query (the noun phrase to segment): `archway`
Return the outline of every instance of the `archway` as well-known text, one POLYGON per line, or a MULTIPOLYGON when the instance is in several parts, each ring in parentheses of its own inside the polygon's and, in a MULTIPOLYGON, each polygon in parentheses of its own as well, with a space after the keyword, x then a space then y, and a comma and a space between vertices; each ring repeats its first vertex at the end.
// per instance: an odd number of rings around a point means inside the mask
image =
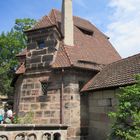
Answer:
POLYGON ((2 135, 0 136, 0 140, 8 140, 8 138, 6 136, 2 135))
POLYGON ((18 134, 15 138, 15 140, 25 140, 25 135, 23 134, 18 134))
POLYGON ((42 136, 42 140, 51 140, 51 134, 47 133, 46 133, 42 136))
POLYGON ((36 135, 34 134, 30 134, 29 136, 28 134, 27 140, 37 140, 36 135))
POLYGON ((55 133, 53 136, 53 140, 61 140, 61 134, 59 133, 55 133))

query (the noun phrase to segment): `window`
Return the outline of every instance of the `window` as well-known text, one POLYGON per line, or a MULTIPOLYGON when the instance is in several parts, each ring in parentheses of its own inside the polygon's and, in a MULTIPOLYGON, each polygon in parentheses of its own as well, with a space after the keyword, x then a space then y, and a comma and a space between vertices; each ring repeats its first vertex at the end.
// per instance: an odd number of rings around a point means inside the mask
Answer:
POLYGON ((41 49, 45 48, 45 41, 43 40, 39 40, 41 41, 37 41, 38 48, 41 49))
POLYGON ((43 95, 47 95, 48 88, 49 84, 48 82, 41 82, 41 86, 43 95))
POLYGON ((80 27, 77 27, 82 33, 89 36, 93 36, 93 33, 95 33, 91 30, 80 27))
POLYGON ((108 98, 108 107, 112 107, 113 106, 112 103, 112 98, 108 98))

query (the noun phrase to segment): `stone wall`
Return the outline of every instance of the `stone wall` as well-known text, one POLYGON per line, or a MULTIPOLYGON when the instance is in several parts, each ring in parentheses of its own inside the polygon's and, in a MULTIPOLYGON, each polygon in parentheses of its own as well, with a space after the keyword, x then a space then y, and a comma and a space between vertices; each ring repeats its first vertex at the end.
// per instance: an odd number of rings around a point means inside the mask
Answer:
POLYGON ((63 92, 62 101, 62 115, 63 113, 62 123, 67 125, 71 127, 68 128, 68 139, 71 140, 80 140, 81 136, 86 139, 88 134, 88 114, 89 113, 85 112, 88 107, 87 106, 87 97, 82 96, 84 97, 81 98, 79 91, 79 81, 85 82, 85 83, 93 76, 93 72, 86 71, 70 70, 65 70, 63 74, 63 79, 61 71, 53 71, 40 74, 36 73, 32 74, 26 74, 22 76, 18 79, 16 84, 18 85, 16 89, 15 98, 15 109, 19 116, 23 116, 27 113, 29 112, 33 112, 33 123, 38 124, 59 124, 61 123, 60 112, 61 114, 60 106, 61 108, 60 99, 60 95, 62 91, 62 82, 64 87, 63 92), (42 95, 41 85, 40 81, 44 81, 45 80, 50 83, 48 89, 47 95, 42 95))
POLYGON ((111 121, 109 117, 108 118, 108 113, 115 110, 115 109, 117 105, 117 100, 116 96, 117 90, 100 90, 102 91, 97 91, 89 93, 88 97, 89 105, 89 140, 106 140, 107 138, 108 132, 110 131, 111 121))
POLYGON ((57 51, 59 47, 60 34, 59 33, 55 27, 50 28, 41 30, 37 30, 27 34, 28 38, 28 43, 27 48, 28 52, 26 56, 26 73, 28 72, 45 71, 43 70, 48 71, 55 58, 57 51), (39 48, 38 43, 38 42, 43 41, 44 47, 45 48, 39 48))
POLYGON ((64 124, 69 125, 68 132, 68 140, 80 140, 81 138, 86 139, 88 135, 88 118, 87 111, 88 105, 86 101, 87 97, 83 96, 82 99, 79 92, 81 87, 80 83, 85 83, 91 79, 95 74, 93 71, 84 70, 73 68, 66 68, 62 70, 55 70, 51 68, 52 64, 56 57, 57 53, 61 40, 61 35, 55 27, 49 27, 51 28, 37 30, 26 33, 28 38, 28 42, 26 60, 25 64, 26 68, 26 72, 22 75, 20 75, 16 83, 15 90, 15 94, 14 109, 16 113, 17 113, 19 117, 24 117, 28 113, 32 112, 33 116, 32 123, 39 124, 64 124), (42 91, 42 82, 45 82, 49 84, 47 88, 47 92, 45 95, 42 91), (45 47, 40 49, 38 43, 39 40, 43 40, 45 44, 45 47))

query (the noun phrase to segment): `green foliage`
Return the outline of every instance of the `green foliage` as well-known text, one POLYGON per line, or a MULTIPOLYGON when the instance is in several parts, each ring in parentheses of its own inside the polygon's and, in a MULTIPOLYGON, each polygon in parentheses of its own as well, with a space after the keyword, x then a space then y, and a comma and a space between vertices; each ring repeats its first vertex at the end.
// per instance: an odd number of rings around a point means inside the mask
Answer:
POLYGON ((17 55, 22 49, 26 47, 27 38, 23 32, 23 31, 28 29, 32 27, 31 26, 35 24, 35 20, 26 18, 24 19, 16 19, 15 24, 15 25, 11 30, 10 32, 5 33, 3 32, 0 36, 0 94, 5 94, 9 95, 13 93, 13 91, 11 87, 10 86, 11 80, 12 80, 15 69, 18 64, 16 57, 16 53, 17 55))
POLYGON ((30 112, 26 113, 24 117, 21 117, 15 116, 13 122, 15 124, 32 124, 33 122, 33 112, 30 112))
POLYGON ((136 77, 136 78, 138 82, 134 85, 121 88, 120 92, 118 95, 119 104, 118 107, 117 111, 115 112, 110 113, 109 116, 111 116, 114 120, 115 121, 112 127, 112 129, 111 133, 109 137, 109 140, 140 140, 140 75, 136 77))

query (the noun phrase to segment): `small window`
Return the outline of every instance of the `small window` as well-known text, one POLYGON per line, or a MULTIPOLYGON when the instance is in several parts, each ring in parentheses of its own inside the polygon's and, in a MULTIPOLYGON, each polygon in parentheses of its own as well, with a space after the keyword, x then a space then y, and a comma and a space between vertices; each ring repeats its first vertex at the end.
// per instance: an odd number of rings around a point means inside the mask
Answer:
POLYGON ((48 88, 49 84, 48 82, 41 82, 42 91, 43 95, 47 95, 48 88))
POLYGON ((108 107, 112 107, 113 106, 112 103, 112 98, 108 98, 108 107))
POLYGON ((79 90, 80 92, 83 87, 85 83, 84 81, 79 81, 79 90))
POLYGON ((41 49, 45 48, 45 41, 43 40, 41 40, 37 42, 38 48, 41 49))

